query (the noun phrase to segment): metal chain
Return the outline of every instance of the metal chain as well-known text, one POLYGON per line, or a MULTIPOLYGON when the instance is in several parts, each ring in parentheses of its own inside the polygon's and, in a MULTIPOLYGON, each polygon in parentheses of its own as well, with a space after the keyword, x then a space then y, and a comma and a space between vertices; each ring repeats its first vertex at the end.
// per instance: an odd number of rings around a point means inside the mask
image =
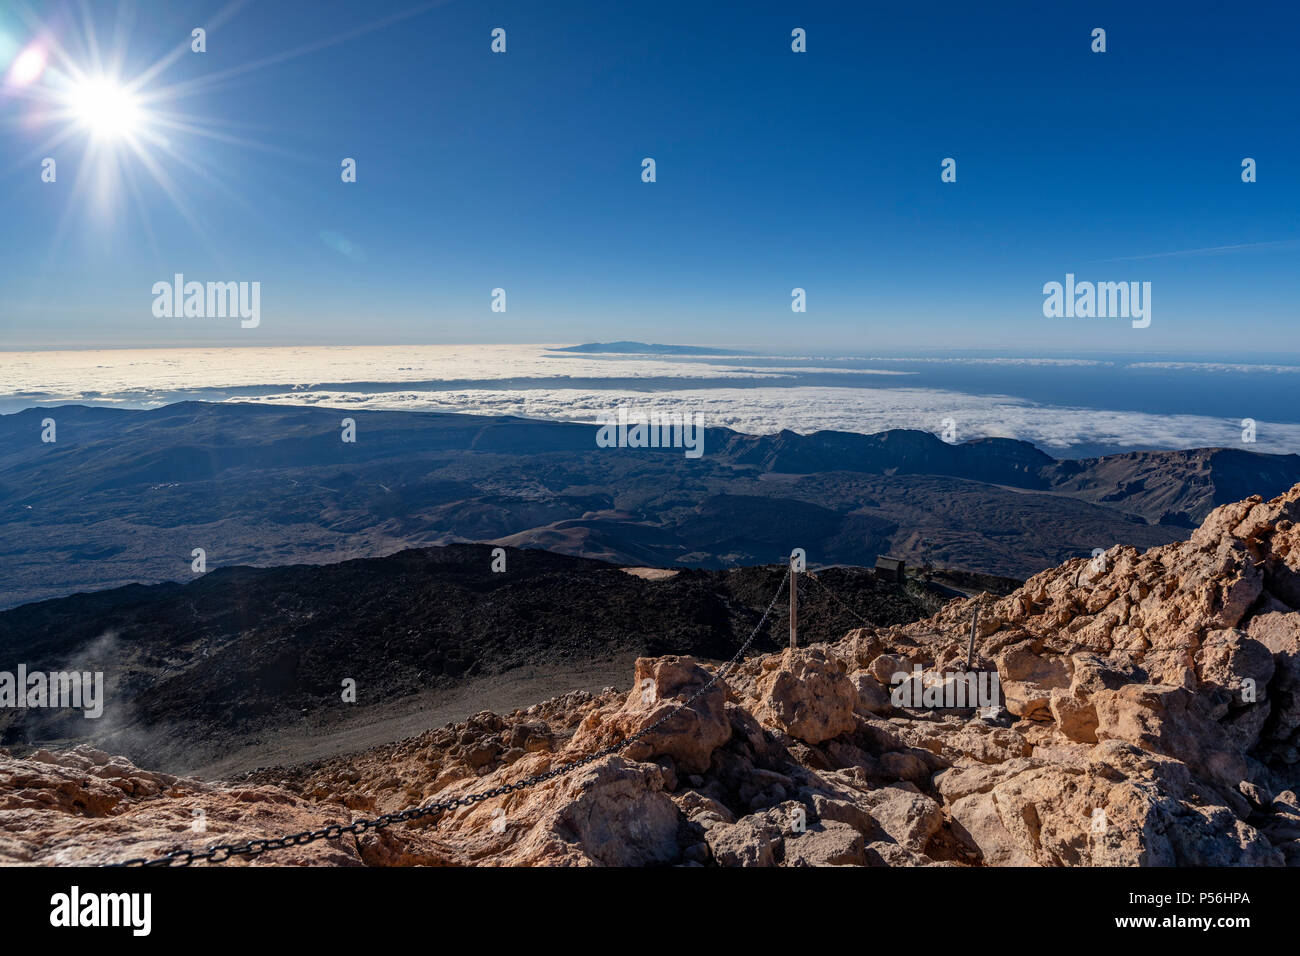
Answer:
POLYGON ((865 626, 870 627, 876 627, 873 623, 867 620, 838 597, 830 587, 819 579, 814 571, 808 571, 805 575, 816 583, 837 603, 865 626))
POLYGON ((512 784, 502 785, 484 792, 419 806, 369 819, 355 821, 349 825, 333 825, 315 830, 308 830, 278 838, 254 839, 238 844, 221 844, 201 850, 178 850, 155 858, 138 858, 107 865, 113 867, 144 866, 187 866, 197 860, 219 863, 236 856, 255 857, 267 851, 308 844, 321 839, 335 840, 346 834, 358 835, 395 824, 420 819, 460 807, 470 806, 498 796, 527 789, 624 750, 645 737, 688 708, 727 674, 740 660, 763 628, 791 574, 788 569, 758 623, 734 655, 689 697, 651 724, 624 740, 570 762, 512 784))
MULTIPOLYGON (((805 575, 815 582, 838 604, 861 622, 864 626, 875 629, 878 625, 864 618, 837 596, 833 589, 828 585, 820 580, 812 570, 805 575)), ((940 631, 930 631, 918 636, 943 637, 940 631)), ((825 570, 828 568, 824 567, 816 570, 825 570)))

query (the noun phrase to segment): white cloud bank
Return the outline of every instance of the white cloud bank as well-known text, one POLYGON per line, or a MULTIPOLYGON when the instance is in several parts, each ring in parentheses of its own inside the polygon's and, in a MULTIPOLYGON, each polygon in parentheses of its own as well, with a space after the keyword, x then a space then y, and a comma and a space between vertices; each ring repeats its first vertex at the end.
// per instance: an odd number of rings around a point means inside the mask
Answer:
POLYGON ((752 433, 830 429, 862 433, 905 427, 940 433, 945 417, 955 420, 958 441, 982 437, 1018 438, 1058 452, 1080 447, 1177 448, 1224 446, 1269 452, 1300 451, 1300 425, 1258 421, 1256 444, 1243 444, 1241 420, 1041 404, 1010 395, 979 395, 938 388, 870 387, 871 376, 896 374, 862 369, 864 387, 825 387, 794 384, 801 373, 842 370, 809 366, 807 357, 770 370, 652 356, 598 359, 570 353, 558 358, 544 346, 414 346, 21 352, 0 353, 0 400, 26 405, 78 401, 148 407, 175 400, 175 393, 220 390, 219 399, 350 408, 446 411, 590 422, 619 404, 647 412, 673 410, 704 413, 707 424, 752 433), (705 378, 756 382, 746 387, 692 387, 691 381, 705 378), (637 390, 638 379, 680 379, 681 387, 637 390), (607 388, 555 387, 555 379, 602 380, 607 388), (457 382, 500 382, 499 387, 455 387, 457 382), (321 383, 384 383, 360 387, 322 387, 321 383), (756 384, 760 379, 790 379, 790 386, 756 384), (429 382, 448 383, 438 390, 418 387, 429 382))
POLYGON ((945 417, 955 420, 957 441, 983 437, 1005 437, 1029 441, 1052 452, 1097 445, 1163 449, 1224 446, 1279 453, 1300 449, 1300 425, 1257 422, 1257 443, 1243 444, 1240 422, 1192 415, 1163 415, 1062 406, 1043 406, 1010 396, 983 396, 936 389, 898 388, 688 388, 649 392, 614 389, 477 389, 373 392, 321 391, 296 392, 258 397, 258 401, 315 405, 351 409, 393 409, 517 416, 588 423, 621 404, 637 412, 668 411, 703 413, 707 426, 761 434, 787 429, 803 433, 821 430, 837 430, 869 434, 892 428, 910 428, 940 433, 945 417))

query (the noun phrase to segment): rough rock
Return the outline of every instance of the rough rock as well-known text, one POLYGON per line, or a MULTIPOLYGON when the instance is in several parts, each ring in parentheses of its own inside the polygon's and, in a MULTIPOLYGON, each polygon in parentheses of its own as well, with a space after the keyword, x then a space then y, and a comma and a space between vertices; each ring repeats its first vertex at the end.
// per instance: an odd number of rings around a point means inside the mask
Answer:
POLYGON ((756 714, 761 720, 808 744, 817 744, 853 730, 856 725, 854 711, 858 701, 857 692, 845 673, 843 663, 819 648, 786 649, 779 656, 764 660, 764 671, 758 682, 758 703, 756 714))
POLYGON ((634 745, 627 755, 640 759, 661 755, 670 757, 684 773, 699 773, 708 769, 713 751, 731 736, 731 723, 725 711, 725 689, 716 683, 689 708, 677 711, 677 704, 684 701, 707 683, 711 675, 690 658, 673 656, 656 659, 639 658, 635 664, 634 684, 622 709, 607 717, 597 712, 590 715, 575 734, 574 745, 598 749, 636 734, 674 713, 666 722, 634 745))
POLYGON ((713 865, 722 866, 963 865, 989 866, 1300 865, 1300 486, 1270 502, 1251 499, 1218 507, 1186 541, 1140 552, 1124 545, 1044 571, 1007 596, 954 599, 927 620, 900 626, 857 629, 836 642, 750 658, 716 681, 717 667, 685 657, 641 658, 627 690, 567 694, 503 716, 489 712, 366 752, 290 767, 266 768, 239 780, 208 782, 153 773, 91 748, 0 755, 0 863, 91 864, 334 826, 434 800, 472 801, 440 816, 283 849, 223 865, 713 865), (889 695, 893 674, 920 672, 933 687, 965 672, 970 619, 979 610, 974 670, 998 673, 1004 699, 992 707, 894 706, 889 695), (628 748, 621 741, 654 727, 628 748))

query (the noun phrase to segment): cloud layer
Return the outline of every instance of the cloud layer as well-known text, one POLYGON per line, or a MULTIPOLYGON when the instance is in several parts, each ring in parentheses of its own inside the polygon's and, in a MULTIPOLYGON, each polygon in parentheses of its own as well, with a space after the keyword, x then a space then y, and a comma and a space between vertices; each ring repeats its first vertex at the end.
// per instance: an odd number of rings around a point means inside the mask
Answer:
MULTIPOLYGON (((620 404, 643 412, 672 410, 704 414, 707 424, 753 433, 831 429, 869 434, 894 427, 942 432, 945 418, 954 420, 958 440, 986 437, 1018 438, 1060 453, 1079 448, 1180 448, 1223 445, 1277 453, 1300 450, 1300 425, 1258 421, 1256 444, 1243 444, 1240 420, 1036 403, 1013 395, 977 395, 951 389, 908 387, 896 372, 877 369, 848 370, 862 376, 862 387, 797 385, 802 374, 847 371, 809 364, 805 357, 771 369, 649 356, 603 358, 549 353, 544 346, 421 347, 277 348, 0 353, 0 396, 9 406, 76 401, 149 407, 186 397, 371 409, 447 411, 589 422, 620 404), (698 384, 699 379, 736 381, 737 386, 698 384), (872 388, 873 380, 900 384, 872 388), (656 378, 653 390, 638 385, 656 378)), ((972 363, 1039 361, 1066 364, 1077 361, 982 358, 972 363)))

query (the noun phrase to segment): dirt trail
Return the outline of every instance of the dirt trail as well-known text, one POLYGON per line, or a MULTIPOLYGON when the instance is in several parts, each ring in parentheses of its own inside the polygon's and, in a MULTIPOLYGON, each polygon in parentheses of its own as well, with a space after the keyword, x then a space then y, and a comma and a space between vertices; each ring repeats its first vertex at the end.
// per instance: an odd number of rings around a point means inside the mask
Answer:
POLYGON ((596 692, 607 686, 626 687, 636 654, 626 653, 578 667, 524 667, 500 675, 469 679, 456 687, 413 695, 385 704, 360 708, 351 716, 341 720, 307 719, 273 734, 268 740, 252 743, 210 762, 200 755, 199 762, 177 760, 156 769, 212 780, 230 779, 255 768, 294 764, 365 750, 465 719, 486 709, 501 714, 575 690, 596 692))

